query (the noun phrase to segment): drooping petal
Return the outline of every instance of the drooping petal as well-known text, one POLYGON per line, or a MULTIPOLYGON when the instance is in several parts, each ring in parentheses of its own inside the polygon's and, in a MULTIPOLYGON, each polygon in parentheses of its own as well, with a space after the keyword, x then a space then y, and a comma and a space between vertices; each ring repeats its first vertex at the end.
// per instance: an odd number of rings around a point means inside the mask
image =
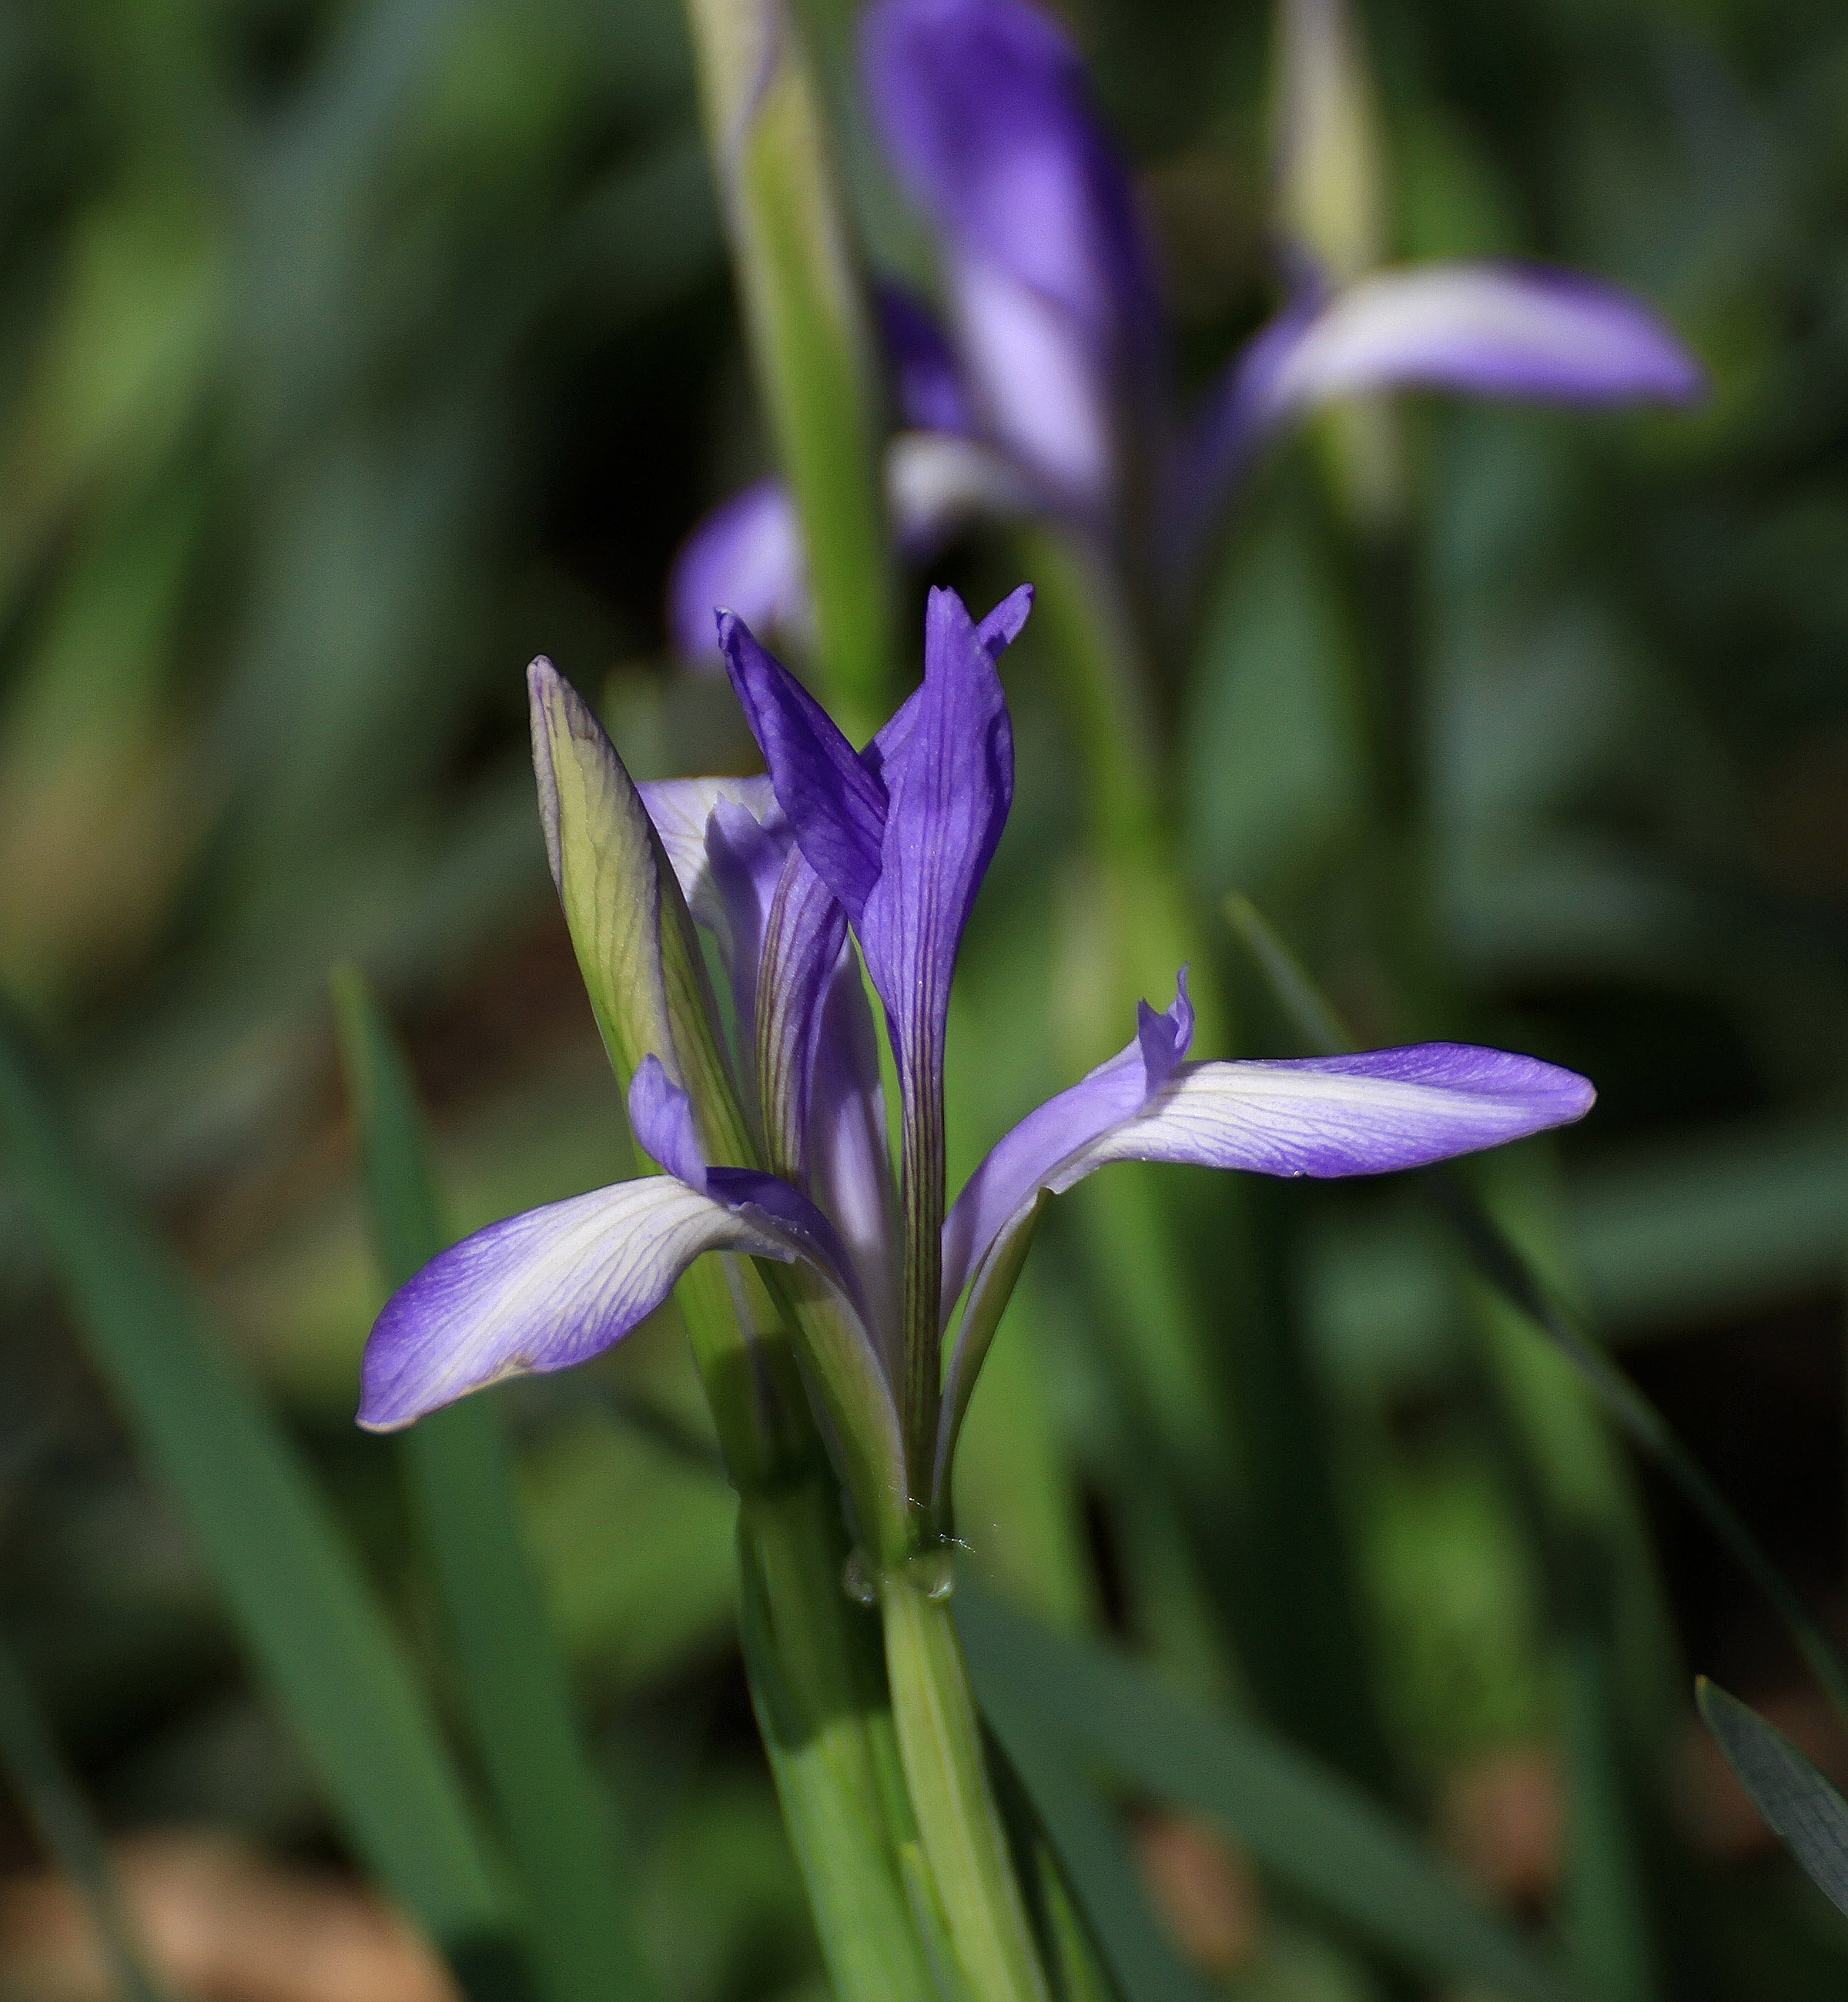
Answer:
POLYGON ((583 1361, 613 1343, 655 1310, 691 1261, 705 1251, 724 1248, 786 1261, 797 1255, 789 1243, 669 1175, 616 1184, 491 1225, 442 1254, 393 1295, 373 1330, 364 1354, 359 1422, 370 1430, 392 1431, 469 1392, 515 1374, 556 1370, 583 1361))
POLYGON ((966 368, 989 430, 1062 497, 1083 504, 1100 500, 1110 476, 1117 410, 1125 389, 1152 366, 1159 340, 1152 263, 1126 175, 1094 113, 1082 62, 1052 19, 1023 0, 878 0, 864 17, 863 69, 874 117, 902 180, 943 235, 951 298, 966 368))
POLYGON ((1458 261, 1380 270, 1327 297, 1302 296, 1248 344, 1208 399, 1183 470, 1184 506, 1208 507, 1245 467, 1260 441, 1281 424, 1313 407, 1344 396, 1391 390, 1434 389, 1477 396, 1597 405, 1638 400, 1686 401, 1701 392, 1703 371, 1677 337, 1641 303, 1622 290, 1564 270, 1504 263, 1458 261))
POLYGON ((1513 1140, 1582 1118, 1595 1097, 1585 1079, 1531 1057, 1469 1045, 1432 1044, 1327 1058, 1183 1065, 1136 1117, 1100 1138, 1048 1180, 1055 1194, 1107 1160, 1128 1160, 1188 1163, 1288 1177, 1341 1177, 1417 1167, 1513 1140))
POLYGON ((810 623, 806 567, 798 518, 787 489, 776 478, 767 478, 724 501, 696 526, 675 557, 668 581, 668 605, 671 637, 680 657, 695 667, 716 668, 720 665, 714 616, 720 609, 730 609, 760 631, 805 633, 810 623))
POLYGON ((1276 414, 1349 394, 1386 389, 1436 388, 1473 396, 1592 403, 1643 399, 1683 401, 1700 392, 1703 372, 1682 343, 1640 302, 1619 289, 1569 271, 1506 263, 1453 262, 1379 270, 1335 295, 1303 333, 1271 381, 1269 394, 1276 414))
POLYGON ((963 434, 972 429, 967 395, 954 354, 943 330, 925 305, 903 286, 885 281, 875 286, 874 301, 901 424, 905 427, 925 432, 963 434))
POLYGON ((763 649, 742 620, 728 613, 720 620, 720 643, 729 674, 768 766, 776 796, 810 863, 854 919, 857 917, 880 874, 887 812, 886 791, 822 707, 799 681, 763 649))

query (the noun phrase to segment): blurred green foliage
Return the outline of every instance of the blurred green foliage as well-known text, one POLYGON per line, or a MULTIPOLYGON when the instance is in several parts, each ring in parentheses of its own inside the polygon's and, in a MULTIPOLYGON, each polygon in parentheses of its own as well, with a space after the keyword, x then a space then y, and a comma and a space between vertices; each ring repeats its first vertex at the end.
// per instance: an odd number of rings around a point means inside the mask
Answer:
MULTIPOLYGON (((330 963, 364 964, 407 1032, 457 1223, 468 1227, 626 1171, 628 1142, 543 867, 525 752, 521 664, 542 647, 581 685, 639 776, 742 767, 750 748, 727 696, 671 668, 660 597, 679 536, 767 452, 698 138, 689 51, 671 0, 14 0, 0 16, 0 980, 57 1052, 82 1125, 114 1181, 158 1219, 288 1428, 454 1726, 465 1704, 411 1555, 392 1448, 349 1430, 357 1355, 377 1298, 336 1077, 325 982, 330 963)), ((1532 1049, 1588 1072, 1598 1114, 1556 1148, 1498 1163, 1491 1186, 1504 1222, 1648 1376, 1701 1336, 1696 1418, 1737 1405, 1770 1432, 1774 1485, 1737 1498, 1800 1583, 1832 1602, 1842 1564, 1839 1282, 1848 1236, 1848 24, 1808 0, 1391 0, 1369 9, 1400 254, 1538 253, 1589 267, 1648 295, 1714 374, 1694 417, 1406 411, 1412 524, 1400 553, 1403 603, 1424 664, 1410 727, 1429 778, 1416 909, 1383 915, 1357 689, 1389 610, 1352 562, 1329 467, 1332 432, 1269 466, 1243 504, 1186 682, 1167 691, 1184 748, 1186 859, 1204 911, 1242 889, 1275 920, 1369 1040, 1463 1034, 1532 1049), (1410 995, 1379 978, 1382 930, 1414 931, 1433 978, 1410 995), (1794 1374, 1769 1377, 1759 1350, 1782 1327, 1794 1374)), ((1557 1902, 1620 2000, 1839 1988, 1848 1943, 1773 1873, 1722 1870, 1675 1824, 1665 1774, 1691 1715, 1629 1470, 1568 1385, 1498 1324, 1433 1222, 1396 1186, 1290 1191, 1272 1280, 1352 1566, 1365 1692, 1404 1805, 1438 1818, 1469 1774, 1536 1744, 1609 1772, 1614 1812, 1641 1822, 1571 1834, 1557 1902), (1590 1520, 1620 1575, 1561 1582, 1548 1542, 1590 1520), (1598 1904, 1633 1864, 1650 1944, 1598 1904)), ((679 1331, 666 1313, 591 1370, 495 1392, 551 1617, 621 1808, 645 1948, 677 1998, 812 1993, 820 1979, 736 1663, 730 1502, 679 1331)), ((110 1826, 204 1819, 310 1854, 346 1854, 321 1793, 235 1647, 169 1490, 150 1480, 75 1337, 16 1193, 0 1199, 7 1286, 0 1618, 110 1826)), ((1077 1198, 1048 1219, 964 1446, 961 1525, 974 1563, 999 1590, 1068 1631, 1108 1624, 1189 1693, 1241 1712, 1264 1707, 1262 1668, 1228 1654, 1183 1481, 1150 1477, 1160 1402, 1195 1414, 1201 1452, 1237 1492, 1267 1442, 1216 1428, 1185 1375, 1136 1378, 1107 1273, 1077 1198)), ((1097 0, 1072 12, 1164 246, 1186 367, 1197 376, 1272 303, 1263 253, 1267 21, 1259 5, 1097 0)), ((1089 1025, 1069 1019, 1091 944, 1073 730, 1055 644, 1031 629, 1009 657, 1020 755, 1016 814, 971 930, 954 1020, 952 1177, 1032 1103, 1069 1080, 1089 1025)), ((1794 1675, 1777 1640, 1672 1509, 1658 1508, 1684 1638, 1717 1675, 1775 1686, 1794 1675)), ((1399 1993, 1275 1886, 1258 1942, 1227 1977, 1250 1997, 1399 1993)), ((1168 1307, 1250 1360, 1237 1317, 1254 1259, 1184 1175, 1151 1179, 1198 1254, 1168 1307)), ((1016 581, 1017 553, 977 539, 942 573, 975 599, 1016 581)), ((1242 1045, 1292 1046, 1264 1003, 1241 996, 1242 1045)))

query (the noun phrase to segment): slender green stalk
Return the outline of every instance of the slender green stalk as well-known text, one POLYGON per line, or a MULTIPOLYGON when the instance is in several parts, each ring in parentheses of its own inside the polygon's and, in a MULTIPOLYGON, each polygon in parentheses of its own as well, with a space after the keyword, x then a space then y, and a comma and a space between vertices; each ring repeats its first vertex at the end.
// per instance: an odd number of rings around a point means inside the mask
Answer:
POLYGON ((63 1872, 85 1909, 116 1985, 128 2002, 164 2002, 163 1992, 148 1969, 100 1834, 84 1798, 68 1769, 35 1693, 9 1646, 0 1640, 0 1759, 18 1800, 50 1857, 63 1872))
POLYGON ((847 1551, 833 1486, 825 1467, 804 1484, 744 1499, 738 1521, 741 1636, 758 1723, 793 1845, 807 1884, 829 1979, 842 2002, 937 2002, 901 1881, 899 1845, 911 1836, 910 1814, 880 1676, 875 1632, 866 1610, 849 1600, 842 1586, 847 1551))
POLYGON ((891 577, 878 456, 879 428, 870 337, 834 180, 820 101, 794 16, 773 0, 688 0, 708 138, 733 246, 758 382, 803 527, 823 693, 849 732, 867 737, 884 715, 890 664, 891 577))
POLYGON ((976 1711, 950 1610, 951 1561, 947 1550, 921 1557, 880 1580, 880 1593, 894 1721, 919 1835, 960 1965, 975 2002, 1050 2002, 1000 1814, 989 1782, 976 1711))

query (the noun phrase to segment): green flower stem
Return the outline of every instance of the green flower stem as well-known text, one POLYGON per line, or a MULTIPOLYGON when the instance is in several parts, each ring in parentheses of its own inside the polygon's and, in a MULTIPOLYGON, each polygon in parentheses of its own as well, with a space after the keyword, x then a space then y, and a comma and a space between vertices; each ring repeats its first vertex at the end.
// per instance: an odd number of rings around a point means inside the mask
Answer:
POLYGON ((1048 2002, 1048 1993, 996 1802, 990 1788, 975 1704, 950 1606, 950 1557, 946 1550, 921 1557, 880 1579, 880 1592, 894 1719, 922 1850, 934 1882, 947 1930, 973 2002, 1048 2002))
POLYGON ((870 1620, 848 1598, 843 1581, 849 1551, 837 1482, 816 1430, 777 1306, 751 1264, 726 1257, 697 1261, 675 1289, 741 1509, 738 1524, 741 1636, 754 1706, 838 2002, 936 2002, 899 1875, 898 1845, 912 1834, 890 1706, 882 1684, 870 1620))
POLYGON ((835 1486, 825 1466, 800 1486, 743 1498, 738 1526, 741 1631, 753 1700, 792 1843, 807 1885, 829 1979, 839 2002, 933 2002, 936 2000, 903 1885, 899 1847, 915 1837, 870 1620, 842 1587, 847 1552, 835 1486))
POLYGON ((820 103, 795 19, 772 0, 688 0, 708 138, 728 225, 760 389, 801 521, 815 621, 821 692, 849 733, 863 738, 887 713, 892 591, 879 462, 878 399, 866 314, 835 185, 820 103))

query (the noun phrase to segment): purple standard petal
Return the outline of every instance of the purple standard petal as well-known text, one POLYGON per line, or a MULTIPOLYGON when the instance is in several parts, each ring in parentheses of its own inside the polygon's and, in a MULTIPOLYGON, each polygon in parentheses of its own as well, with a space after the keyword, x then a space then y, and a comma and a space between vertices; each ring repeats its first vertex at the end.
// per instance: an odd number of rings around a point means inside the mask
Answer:
POLYGON ((967 396, 956 359, 942 329, 923 303, 902 286, 886 281, 875 286, 875 304, 901 425, 922 431, 962 434, 973 429, 967 396))
POLYGON ((1053 20, 1023 0, 876 0, 863 26, 863 65, 874 118, 903 181, 943 235, 953 309, 968 375, 989 429, 1063 500, 1095 505, 1107 491, 1118 403, 1152 377, 1160 339, 1152 264, 1125 173, 1097 120, 1081 60, 1053 20))
MULTIPOLYGON (((901 1079, 909 1067, 940 1091, 942 1041, 952 971, 966 919, 1003 828, 1013 795, 1012 723, 989 644, 954 591, 939 588, 929 594, 923 685, 867 755, 878 763, 890 801, 882 833, 880 871, 855 922, 870 975, 890 1016, 901 1079)), ((999 638, 1019 599, 1016 593, 995 636, 999 638)))
POLYGON ((675 556, 668 582, 668 606, 671 637, 677 652, 692 665, 708 668, 719 664, 714 634, 715 614, 722 608, 730 609, 762 632, 805 632, 810 622, 806 569, 797 515, 786 489, 774 478, 760 481, 719 505, 695 528, 675 556))
MULTIPOLYGON (((768 776, 756 775, 641 782, 636 787, 657 830, 692 916, 725 944, 727 920, 727 898, 708 845, 714 812, 723 804, 741 811, 767 832, 778 849, 777 870, 791 839, 768 776)), ((742 846, 746 838, 741 835, 733 846, 742 846)))
POLYGON ((442 1254, 393 1295, 372 1331, 364 1355, 360 1425, 375 1431, 393 1431, 471 1391, 517 1374, 556 1370, 583 1361, 616 1341, 657 1307, 689 1264, 704 1251, 727 1248, 788 1262, 798 1254, 793 1244, 669 1175, 627 1182, 518 1216, 476 1233, 442 1254))
POLYGON ((887 813, 886 789, 803 685, 761 647, 743 621, 728 612, 720 619, 720 641, 733 685, 765 759, 777 797, 811 865, 856 919, 879 874, 887 813))

